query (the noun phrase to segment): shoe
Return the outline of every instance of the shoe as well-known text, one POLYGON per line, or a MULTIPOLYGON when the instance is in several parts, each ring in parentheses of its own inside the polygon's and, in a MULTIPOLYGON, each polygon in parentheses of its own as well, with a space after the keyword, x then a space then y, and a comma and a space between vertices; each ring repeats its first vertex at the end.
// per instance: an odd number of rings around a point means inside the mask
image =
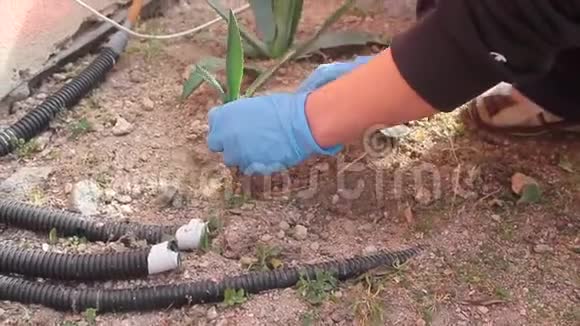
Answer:
POLYGON ((517 136, 535 136, 553 132, 571 132, 580 133, 580 122, 569 122, 547 111, 521 94, 511 85, 507 83, 500 83, 467 104, 467 113, 470 120, 479 128, 485 129, 489 131, 504 133, 517 136))

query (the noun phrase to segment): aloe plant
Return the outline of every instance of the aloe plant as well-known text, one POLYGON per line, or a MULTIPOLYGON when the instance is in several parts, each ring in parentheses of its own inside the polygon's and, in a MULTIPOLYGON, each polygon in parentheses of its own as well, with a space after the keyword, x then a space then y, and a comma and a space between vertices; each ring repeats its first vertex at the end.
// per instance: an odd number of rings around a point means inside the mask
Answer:
POLYGON ((220 61, 207 60, 202 64, 197 64, 185 84, 182 97, 187 97, 204 81, 215 88, 219 93, 223 103, 234 101, 240 97, 242 80, 244 75, 244 52, 238 22, 232 10, 230 10, 228 16, 227 54, 225 62, 226 72, 226 81, 225 86, 210 72, 220 66, 220 61))
MULTIPOLYGON (((303 0, 248 0, 255 18, 257 30, 262 39, 240 26, 241 36, 246 44, 246 55, 270 58, 283 58, 295 45, 296 32, 302 17, 303 0)), ((366 44, 370 42, 386 43, 375 36, 366 33, 350 32, 340 32, 326 33, 327 35, 318 35, 307 41, 310 45, 307 50, 311 53, 326 48, 366 44), (316 41, 320 39, 320 44, 316 41)), ((217 0, 205 0, 223 19, 228 19, 227 10, 222 7, 217 0)), ((333 24, 341 16, 333 14, 326 19, 323 25, 333 24)), ((356 1, 347 0, 343 6, 349 7, 356 1)), ((345 12, 341 10, 341 14, 345 12)))
POLYGON ((221 95, 223 102, 229 102, 240 97, 241 80, 245 72, 253 71, 259 73, 258 77, 247 89, 244 96, 250 97, 283 65, 289 61, 307 56, 322 49, 336 48, 344 46, 363 45, 370 43, 389 44, 380 37, 369 34, 354 31, 338 32, 328 32, 333 23, 337 20, 354 4, 355 0, 347 0, 324 21, 322 25, 312 36, 302 43, 296 44, 295 39, 296 30, 301 17, 303 1, 285 0, 250 0, 250 4, 256 18, 257 28, 264 40, 261 40, 238 24, 237 20, 231 9, 227 12, 216 0, 206 0, 211 7, 223 18, 228 21, 227 51, 225 63, 222 59, 211 57, 202 59, 196 65, 190 76, 183 86, 182 99, 187 98, 204 82, 209 82, 221 95), (248 57, 248 50, 253 50, 263 57, 278 57, 278 62, 262 73, 254 66, 244 64, 244 57, 248 57), (223 85, 211 74, 225 66, 226 70, 227 85, 223 85))

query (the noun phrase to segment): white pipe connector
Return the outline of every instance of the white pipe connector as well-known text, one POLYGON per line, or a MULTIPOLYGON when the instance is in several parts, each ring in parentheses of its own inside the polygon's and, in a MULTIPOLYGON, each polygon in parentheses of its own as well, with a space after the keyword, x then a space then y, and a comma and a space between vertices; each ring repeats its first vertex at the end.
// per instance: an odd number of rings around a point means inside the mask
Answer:
POLYGON ((207 231, 207 223, 200 219, 192 219, 189 223, 180 227, 176 232, 175 236, 179 250, 193 250, 199 248, 203 237, 207 231))
POLYGON ((180 265, 180 255, 175 249, 171 242, 167 241, 152 246, 148 256, 148 271, 149 275, 151 275, 169 271, 177 269, 180 265))

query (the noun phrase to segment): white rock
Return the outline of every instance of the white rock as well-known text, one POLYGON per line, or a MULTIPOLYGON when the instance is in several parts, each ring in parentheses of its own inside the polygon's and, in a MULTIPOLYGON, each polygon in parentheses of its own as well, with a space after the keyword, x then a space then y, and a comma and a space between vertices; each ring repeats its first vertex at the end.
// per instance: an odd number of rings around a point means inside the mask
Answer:
POLYGON ((120 117, 116 119, 116 123, 112 130, 113 135, 118 136, 122 136, 130 134, 133 130, 133 125, 126 120, 120 117))
POLYGON ((153 111, 155 107, 155 102, 148 97, 146 96, 142 99, 143 109, 146 111, 153 111))
POLYGON ((308 235, 308 231, 306 227, 302 225, 296 225, 293 232, 293 235, 296 240, 304 240, 306 239, 308 235))
POLYGON ((316 252, 317 251, 320 249, 320 244, 317 242, 315 242, 311 244, 310 247, 311 250, 316 252))
POLYGON ((286 231, 290 229, 290 224, 285 221, 281 221, 279 224, 279 228, 284 231, 286 231))
POLYGON ((206 318, 209 320, 213 320, 217 318, 218 316, 218 314, 216 309, 213 305, 211 308, 209 308, 206 314, 206 318))
POLYGON ((98 185, 94 181, 88 180, 84 180, 79 182, 74 185, 70 195, 70 202, 71 208, 84 215, 90 216, 98 214, 98 202, 101 195, 101 191, 98 185))
POLYGON ((489 310, 487 307, 483 306, 479 306, 478 309, 478 310, 480 313, 485 315, 486 314, 490 311, 489 310))

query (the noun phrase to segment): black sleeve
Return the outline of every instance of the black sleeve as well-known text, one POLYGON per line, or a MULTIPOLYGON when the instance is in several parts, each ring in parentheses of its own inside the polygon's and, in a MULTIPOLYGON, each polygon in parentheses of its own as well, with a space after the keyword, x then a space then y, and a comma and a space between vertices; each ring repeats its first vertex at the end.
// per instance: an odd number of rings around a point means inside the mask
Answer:
POLYGON ((403 77, 418 94, 437 109, 443 111, 450 111, 470 100, 501 81, 514 84, 533 81, 549 72, 558 53, 566 49, 580 46, 580 0, 438 0, 436 8, 429 12, 414 26, 405 32, 393 38, 391 49, 394 60, 403 77))

